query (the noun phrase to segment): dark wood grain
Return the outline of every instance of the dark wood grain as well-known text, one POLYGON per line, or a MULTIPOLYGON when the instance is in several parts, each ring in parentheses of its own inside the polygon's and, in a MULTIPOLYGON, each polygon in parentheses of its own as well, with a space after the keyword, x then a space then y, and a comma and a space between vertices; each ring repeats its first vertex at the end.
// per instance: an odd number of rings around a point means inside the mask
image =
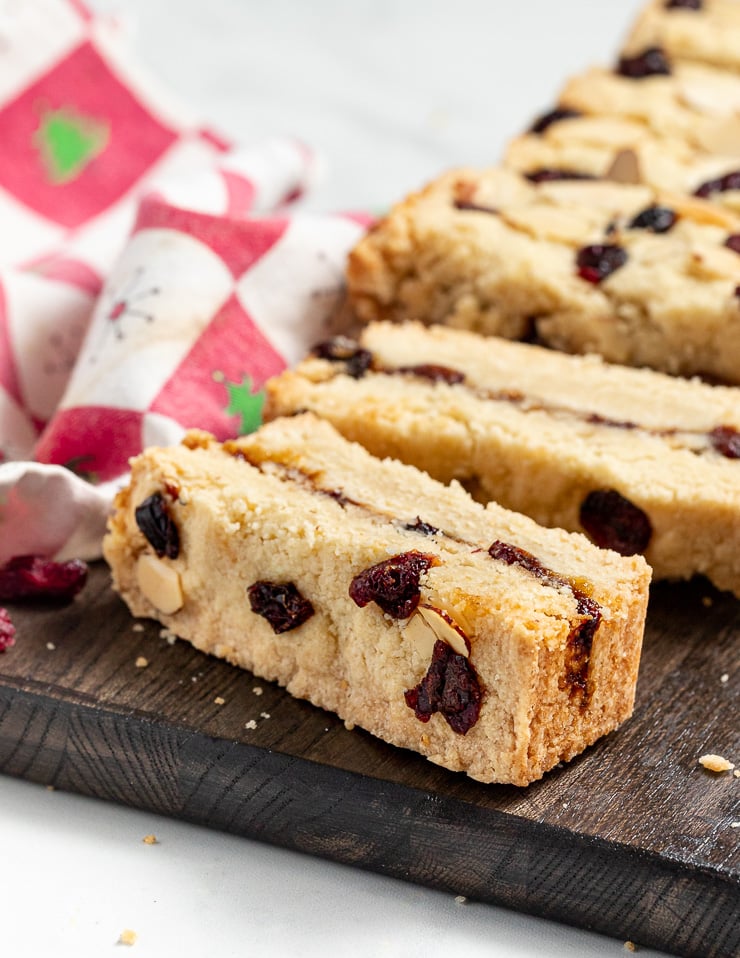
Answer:
POLYGON ((590 929, 688 957, 727 958, 740 954, 740 879, 738 778, 703 771, 696 759, 709 751, 740 759, 737 687, 740 603, 701 582, 653 588, 635 715, 623 728, 527 789, 481 785, 433 766, 415 754, 387 746, 359 730, 348 731, 336 717, 290 697, 279 688, 160 635, 160 626, 148 622, 140 632, 108 584, 107 569, 96 567, 84 594, 67 608, 12 607, 19 632, 18 645, 0 657, 0 771, 13 775, 178 817, 590 929), (146 668, 135 665, 139 655, 149 660, 146 668))

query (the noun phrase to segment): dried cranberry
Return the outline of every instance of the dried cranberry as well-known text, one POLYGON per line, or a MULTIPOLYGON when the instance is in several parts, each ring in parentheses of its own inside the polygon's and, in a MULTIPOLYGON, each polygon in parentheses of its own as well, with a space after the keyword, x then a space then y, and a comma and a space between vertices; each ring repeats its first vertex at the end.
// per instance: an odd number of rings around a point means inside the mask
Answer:
POLYGON ((701 198, 707 198, 715 193, 733 190, 740 190, 740 170, 734 170, 720 177, 707 181, 702 184, 694 191, 694 195, 701 198))
POLYGON ((655 75, 670 75, 672 71, 670 64, 663 50, 659 47, 650 47, 634 57, 621 57, 618 63, 617 73, 625 77, 633 79, 640 79, 655 75))
POLYGON ((6 609, 0 607, 0 652, 4 652, 15 644, 15 640, 16 630, 6 609))
POLYGON ((614 244, 596 244, 582 248, 578 251, 576 261, 578 275, 583 279, 594 284, 599 284, 615 271, 624 266, 628 258, 628 254, 621 246, 614 244))
POLYGON ((277 635, 293 630, 313 616, 315 610, 311 602, 302 596, 294 583, 277 583, 263 580, 256 582, 247 590, 252 611, 266 619, 277 635))
POLYGON ((527 180, 535 184, 546 182, 561 181, 573 181, 592 180, 597 179, 593 175, 581 172, 563 169, 551 168, 540 168, 524 174, 527 180))
POLYGON ((465 378, 464 374, 457 370, 440 365, 432 364, 423 364, 415 366, 400 367, 397 372, 406 373, 436 382, 444 382, 450 385, 457 384, 463 382, 465 378))
POLYGON ((542 115, 535 120, 529 129, 529 132, 535 134, 542 134, 552 125, 563 120, 580 117, 582 115, 579 111, 572 109, 558 107, 542 115))
POLYGON ((643 552, 649 544, 652 534, 652 526, 646 513, 615 490, 595 490, 587 495, 580 508, 580 523, 593 540, 599 547, 611 549, 625 556, 643 552))
POLYGON ((471 201, 463 200, 455 200, 454 206, 457 210, 464 211, 469 211, 480 212, 498 216, 499 210, 493 207, 478 204, 471 201))
POLYGON ((57 600, 70 600, 81 591, 86 582, 88 570, 86 563, 76 559, 63 562, 55 562, 41 556, 16 556, 0 569, 0 600, 6 601, 19 600, 30 598, 45 598, 57 600))
POLYGON ((394 556, 375 565, 358 574, 353 578, 349 588, 349 595, 358 606, 364 607, 372 600, 385 612, 394 618, 401 619, 408 618, 417 607, 420 596, 420 577, 438 562, 435 556, 423 554, 416 551, 411 551, 394 556))
POLYGON ((677 218, 676 213, 668 207, 663 207, 658 205, 654 205, 647 208, 635 216, 629 224, 629 228, 638 229, 644 229, 656 233, 663 233, 667 232, 675 225, 677 218))
POLYGON ((180 551, 180 541, 178 528, 171 516, 166 502, 162 494, 157 491, 146 499, 135 509, 135 518, 137 525, 147 540, 152 546, 159 557, 166 556, 171 559, 177 558, 180 551))
POLYGON ((419 517, 417 516, 415 523, 409 523, 404 526, 405 529, 429 536, 436 535, 440 530, 432 525, 425 522, 419 517))
POLYGON ((740 254, 740 234, 731 234, 726 240, 724 245, 728 248, 737 253, 740 254))
POLYGON ((666 0, 664 5, 666 9, 675 9, 698 10, 703 9, 703 0, 666 0))
POLYGON ((344 362, 346 374, 355 379, 362 378, 372 364, 372 354, 361 347, 355 341, 343 336, 339 336, 332 339, 318 344, 313 348, 312 353, 315 357, 334 362, 344 362))
POLYGON ((710 441, 714 449, 722 455, 731 459, 740 459, 740 430, 732 426, 722 425, 714 428, 709 434, 710 441))
POLYGON ((584 620, 572 628, 568 636, 565 673, 562 684, 573 693, 585 694, 587 690, 587 679, 593 640, 602 618, 601 609, 597 602, 578 589, 573 589, 577 602, 577 609, 580 614, 586 616, 584 620))
POLYGON ((464 735, 475 725, 479 717, 482 694, 479 678, 468 658, 455 652, 447 643, 437 639, 434 646, 431 663, 425 676, 416 687, 405 692, 405 703, 413 709, 417 719, 426 723, 435 712, 439 712, 454 732, 464 735))

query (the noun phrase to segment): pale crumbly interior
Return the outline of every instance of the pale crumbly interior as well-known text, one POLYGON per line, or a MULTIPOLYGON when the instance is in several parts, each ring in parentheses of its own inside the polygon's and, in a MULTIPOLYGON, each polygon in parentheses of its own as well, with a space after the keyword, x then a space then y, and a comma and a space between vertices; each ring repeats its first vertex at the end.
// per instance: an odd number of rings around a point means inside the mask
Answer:
POLYGON ((650 572, 642 558, 626 559, 591 545, 584 537, 540 528, 531 520, 495 506, 484 509, 455 484, 447 488, 409 466, 375 459, 309 414, 275 422, 225 448, 203 434, 191 435, 182 447, 148 450, 133 461, 131 485, 119 494, 104 548, 115 586, 134 614, 153 617, 197 647, 256 673, 392 743, 419 751, 432 761, 484 781, 527 785, 560 761, 569 759, 629 716, 633 705, 650 572), (454 732, 439 713, 421 723, 403 695, 422 680, 430 657, 411 637, 410 621, 390 618, 373 602, 360 609, 347 594, 353 576, 379 561, 412 549, 434 556, 436 563, 420 581, 421 596, 463 625, 470 642, 469 657, 484 690, 479 719, 465 735, 454 732), (520 567, 491 559, 485 550, 498 538, 527 550, 566 581, 578 582, 601 607, 603 618, 595 634, 588 669, 588 695, 577 695, 565 680, 572 629, 584 620, 570 587, 546 584, 520 567), (262 616, 252 613, 246 591, 257 580, 292 582, 314 606, 314 615, 292 631, 277 635, 262 616), (135 522, 134 509, 155 492, 164 493, 182 542, 176 559, 158 558, 135 522), (179 586, 180 608, 165 614, 142 593, 137 573, 138 564, 155 560, 179 586), (420 517, 446 534, 427 535, 403 528, 420 517))
POLYGON ((699 572, 740 597, 740 460, 724 457, 711 446, 709 433, 719 426, 740 429, 740 390, 606 364, 597 357, 567 356, 535 346, 481 337, 435 325, 376 323, 364 329, 359 343, 373 355, 373 367, 359 379, 346 375, 342 364, 312 357, 268 383, 267 416, 286 415, 302 408, 328 419, 345 437, 361 443, 377 456, 394 456, 446 482, 458 480, 483 501, 494 500, 548 525, 582 532, 579 507, 593 490, 614 489, 647 514, 653 530, 645 555, 658 578, 687 578, 699 572), (464 374, 463 384, 433 383, 421 376, 387 372, 425 364, 440 365, 464 374), (490 393, 504 394, 499 400, 489 398, 490 393), (507 392, 520 398, 507 402, 507 392))
POLYGON ((730 234, 740 232, 740 219, 721 207, 692 197, 665 198, 646 186, 597 181, 562 181, 534 184, 510 169, 454 170, 399 204, 365 236, 350 254, 347 273, 350 296, 361 321, 410 319, 520 339, 533 332, 547 345, 573 353, 597 352, 612 362, 657 368, 670 373, 707 374, 728 382, 740 382, 740 299, 736 293, 740 271, 739 255, 725 245, 730 234), (577 251, 592 244, 618 244, 626 254, 626 262, 596 285, 578 275, 577 251), (680 215, 675 226, 663 235, 628 226, 634 217, 652 205, 670 205, 680 215))
POLYGON ((729 71, 740 72, 740 6, 736 0, 705 0, 700 10, 667 8, 665 0, 650 0, 649 4, 639 17, 625 43, 625 54, 633 55, 651 47, 661 47, 670 58, 713 64, 729 71))

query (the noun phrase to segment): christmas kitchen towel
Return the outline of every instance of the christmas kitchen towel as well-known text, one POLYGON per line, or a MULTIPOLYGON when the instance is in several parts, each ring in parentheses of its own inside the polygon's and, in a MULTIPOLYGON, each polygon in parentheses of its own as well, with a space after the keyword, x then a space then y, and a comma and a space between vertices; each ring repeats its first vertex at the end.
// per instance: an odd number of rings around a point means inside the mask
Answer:
POLYGON ((366 224, 350 216, 304 214, 295 203, 311 185, 316 165, 310 150, 292 139, 273 140, 238 150, 176 106, 134 62, 118 24, 93 14, 77 0, 0 1, 0 564, 19 554, 91 558, 98 556, 110 499, 126 473, 128 459, 147 445, 177 442, 187 428, 199 426, 223 439, 254 428, 260 422, 262 384, 326 335, 341 303, 343 260, 366 224))

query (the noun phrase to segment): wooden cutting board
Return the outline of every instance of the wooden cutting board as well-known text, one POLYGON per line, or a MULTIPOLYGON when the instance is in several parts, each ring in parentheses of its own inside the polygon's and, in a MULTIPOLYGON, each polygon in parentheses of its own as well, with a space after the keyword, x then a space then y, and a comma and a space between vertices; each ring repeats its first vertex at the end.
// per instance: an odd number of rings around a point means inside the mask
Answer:
POLYGON ((653 588, 635 715, 623 728, 527 789, 482 785, 434 766, 417 755, 385 745, 360 730, 348 731, 336 717, 290 697, 277 687, 161 635, 157 623, 136 624, 110 588, 106 567, 99 565, 81 596, 67 607, 10 606, 19 634, 16 646, 0 657, 0 770, 8 774, 166 814, 597 931, 683 956, 727 957, 740 955, 740 827, 740 778, 707 772, 696 761, 704 753, 717 752, 740 764, 739 707, 740 602, 702 582, 653 588))

